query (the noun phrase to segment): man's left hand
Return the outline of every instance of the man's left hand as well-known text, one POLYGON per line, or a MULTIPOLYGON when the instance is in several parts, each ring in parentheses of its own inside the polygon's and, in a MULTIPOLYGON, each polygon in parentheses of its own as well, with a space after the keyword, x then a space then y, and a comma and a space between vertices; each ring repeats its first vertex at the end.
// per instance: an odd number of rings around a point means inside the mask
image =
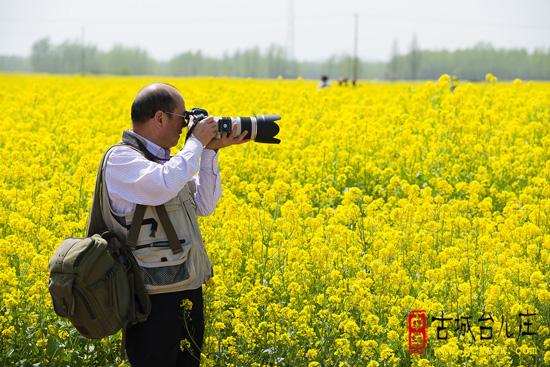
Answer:
POLYGON ((237 125, 233 123, 232 130, 232 134, 224 133, 222 134, 220 139, 215 138, 211 140, 209 144, 205 145, 207 149, 217 150, 231 145, 237 144, 241 144, 249 141, 251 139, 245 139, 245 137, 248 133, 248 131, 244 131, 239 135, 237 135, 237 125))

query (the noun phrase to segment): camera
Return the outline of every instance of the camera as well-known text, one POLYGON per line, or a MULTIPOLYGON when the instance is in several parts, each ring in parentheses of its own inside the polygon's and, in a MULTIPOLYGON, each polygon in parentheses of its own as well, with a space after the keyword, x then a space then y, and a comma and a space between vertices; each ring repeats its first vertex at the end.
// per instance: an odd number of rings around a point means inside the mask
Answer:
MULTIPOLYGON (((220 117, 217 119, 218 127, 218 132, 216 138, 221 138, 221 134, 227 133, 231 134, 233 122, 237 125, 237 134, 239 135, 245 130, 248 132, 245 139, 250 139, 260 143, 279 144, 281 140, 274 137, 279 133, 279 127, 275 122, 281 119, 281 115, 269 114, 250 117, 220 117)), ((188 130, 187 137, 189 137, 194 126, 199 122, 208 116, 208 112, 204 109, 200 108, 194 108, 184 113, 188 122, 193 115, 195 124, 188 130)))

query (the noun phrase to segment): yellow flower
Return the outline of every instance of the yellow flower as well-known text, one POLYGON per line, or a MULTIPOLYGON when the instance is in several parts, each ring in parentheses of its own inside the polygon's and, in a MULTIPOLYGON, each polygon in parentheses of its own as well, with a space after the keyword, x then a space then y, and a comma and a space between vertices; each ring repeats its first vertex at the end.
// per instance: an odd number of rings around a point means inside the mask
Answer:
POLYGON ((489 82, 493 83, 497 81, 497 77, 490 73, 487 73, 485 76, 485 80, 489 82))
POLYGON ((443 74, 439 77, 438 82, 440 84, 446 84, 450 83, 451 79, 451 77, 447 74, 443 74))
POLYGON ((180 305, 182 309, 186 312, 190 312, 191 311, 193 306, 193 302, 192 301, 188 299, 183 299, 185 300, 182 300, 180 305))
POLYGON ((318 350, 316 349, 308 349, 306 356, 310 359, 314 359, 316 358, 318 354, 318 350))
MULTIPOLYGON (((437 321, 428 326, 429 343, 436 356, 414 356, 416 364, 508 366, 517 359, 515 338, 496 337, 505 315, 510 331, 518 333, 518 312, 533 311, 550 302, 545 266, 550 262, 550 239, 545 228, 550 210, 550 167, 548 163, 550 83, 500 82, 488 72, 485 83, 460 83, 448 74, 428 83, 367 83, 358 88, 325 89, 318 94, 316 81, 206 78, 169 78, 165 80, 181 89, 188 105, 207 103, 209 112, 231 116, 280 113, 280 145, 251 143, 225 148, 218 153, 223 192, 213 215, 199 218, 201 233, 214 270, 214 277, 204 288, 206 331, 202 365, 257 366, 267 363, 291 365, 337 366, 341 363, 397 366, 403 362, 393 351, 407 348, 407 316, 413 309, 425 309, 428 315, 463 316, 482 303, 494 318, 493 343, 470 346, 453 331, 453 322, 446 322, 449 339, 444 343, 435 339, 437 321)), ((81 354, 83 345, 76 331, 54 313, 48 287, 48 260, 64 237, 82 237, 92 199, 98 163, 106 147, 120 139, 121 131, 132 126, 126 112, 136 92, 151 80, 146 77, 90 77, 21 75, 0 75, 0 311, 1 338, 17 345, 23 357, 53 365, 67 364, 61 356, 81 354), (67 353, 48 355, 47 339, 61 339, 67 353)), ((96 365, 109 365, 121 342, 119 334, 90 344, 102 347, 96 365)), ((547 339, 550 329, 532 317, 537 333, 547 339)), ((470 322, 477 337, 481 314, 473 314, 470 322)), ((183 138, 171 152, 176 155, 186 143, 183 138)), ((192 302, 181 303, 182 313, 192 310, 192 302)), ((184 349, 192 340, 180 343, 184 349)))
POLYGON ((191 346, 191 342, 187 339, 183 339, 181 340, 180 341, 180 348, 182 351, 189 350, 190 350, 191 346))
POLYGON ((416 361, 415 362, 415 366, 422 367, 430 367, 431 365, 429 360, 427 359, 422 358, 416 361))
POLYGON ((10 326, 6 328, 7 329, 2 330, 2 336, 5 338, 9 338, 13 336, 15 329, 13 325, 10 326))
POLYGON ((46 347, 47 343, 47 339, 44 338, 40 338, 36 343, 36 345, 37 347, 42 349, 46 347))

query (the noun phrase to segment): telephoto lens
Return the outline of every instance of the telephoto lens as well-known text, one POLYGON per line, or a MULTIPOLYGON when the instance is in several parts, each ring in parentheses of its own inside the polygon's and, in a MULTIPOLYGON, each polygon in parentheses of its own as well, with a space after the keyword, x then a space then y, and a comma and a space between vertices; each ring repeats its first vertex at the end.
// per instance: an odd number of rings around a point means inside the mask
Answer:
MULTIPOLYGON (((274 137, 279 133, 280 129, 276 121, 281 119, 281 115, 269 114, 251 117, 222 117, 218 118, 218 133, 216 137, 220 138, 222 133, 232 133, 232 124, 236 124, 237 128, 237 135, 240 135, 242 132, 247 131, 245 139, 249 139, 260 143, 279 144, 281 140, 274 137)), ((200 121, 209 115, 206 110, 199 108, 194 108, 186 113, 187 117, 193 116, 195 123, 200 121)), ((189 137, 194 126, 187 132, 189 137)))
POLYGON ((237 125, 237 135, 240 135, 242 132, 247 131, 246 139, 250 139, 256 142, 260 143, 279 144, 281 140, 274 137, 279 133, 280 129, 276 122, 281 119, 281 115, 269 114, 266 115, 260 115, 253 117, 223 117, 220 121, 225 121, 229 120, 237 125))

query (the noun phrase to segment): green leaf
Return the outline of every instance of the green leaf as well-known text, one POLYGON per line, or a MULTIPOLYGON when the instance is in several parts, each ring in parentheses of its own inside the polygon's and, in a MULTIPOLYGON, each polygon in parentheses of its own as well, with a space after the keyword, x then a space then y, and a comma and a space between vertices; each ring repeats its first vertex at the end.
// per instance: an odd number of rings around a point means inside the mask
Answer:
POLYGON ((59 348, 59 342, 56 337, 51 336, 47 338, 49 339, 48 340, 46 348, 46 352, 49 357, 52 358, 56 353, 59 348))

